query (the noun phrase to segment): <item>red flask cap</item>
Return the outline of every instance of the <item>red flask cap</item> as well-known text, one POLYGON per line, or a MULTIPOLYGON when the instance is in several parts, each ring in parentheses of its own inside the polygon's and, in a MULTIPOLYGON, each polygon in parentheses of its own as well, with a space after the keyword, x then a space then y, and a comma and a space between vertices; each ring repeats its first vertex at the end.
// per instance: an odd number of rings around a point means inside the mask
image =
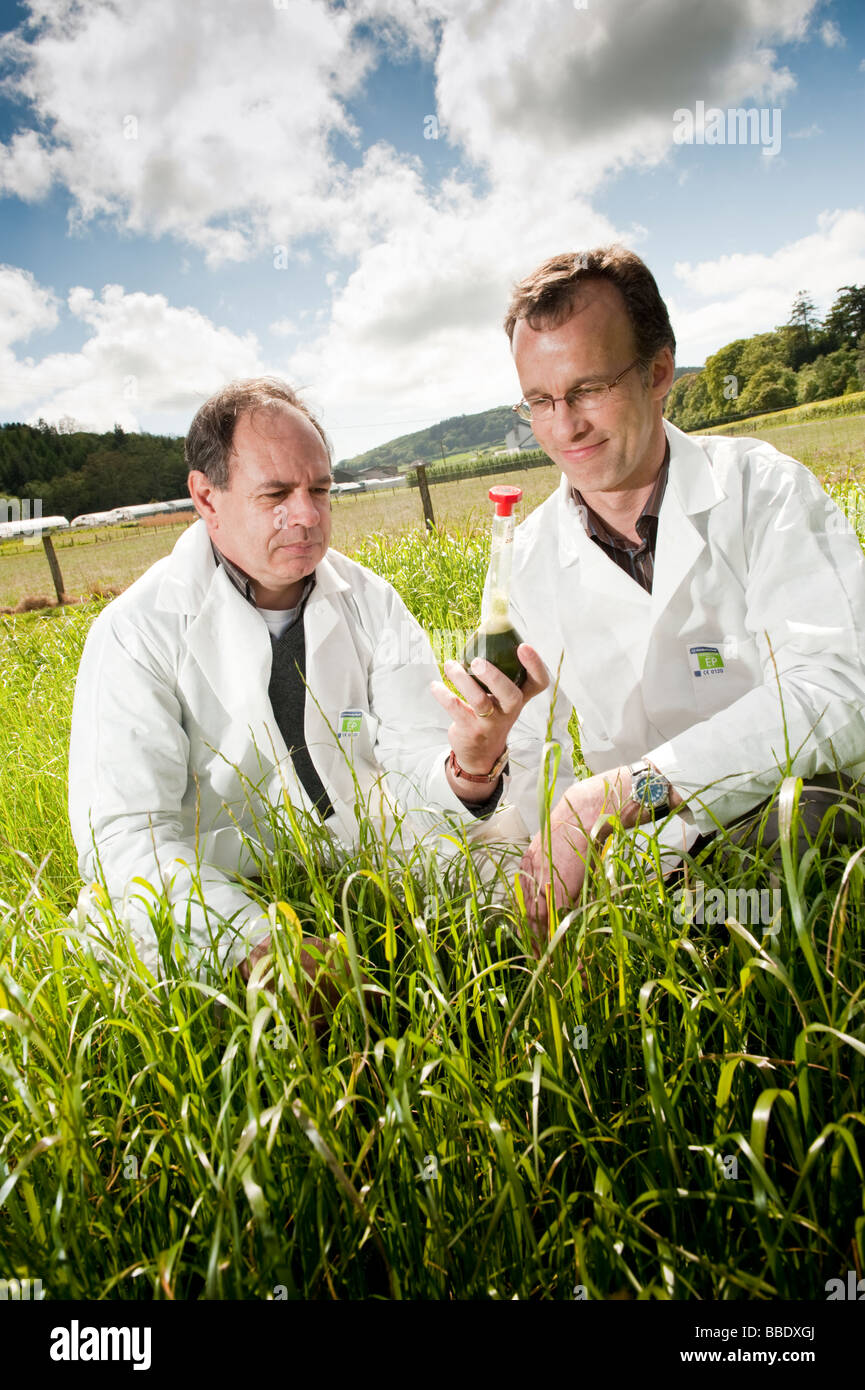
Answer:
POLYGON ((496 515, 507 517, 512 515, 514 506, 522 500, 522 489, 514 486, 501 485, 490 488, 489 493, 489 499, 495 503, 496 515))

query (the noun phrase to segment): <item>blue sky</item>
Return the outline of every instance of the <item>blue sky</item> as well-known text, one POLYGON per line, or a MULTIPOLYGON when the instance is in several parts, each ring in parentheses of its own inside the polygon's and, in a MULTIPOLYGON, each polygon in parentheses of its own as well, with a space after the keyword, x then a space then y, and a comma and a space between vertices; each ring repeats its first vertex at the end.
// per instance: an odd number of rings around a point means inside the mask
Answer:
POLYGON ((306 391, 343 457, 438 418, 509 402, 519 394, 501 323, 510 285, 547 255, 621 239, 647 259, 670 306, 682 364, 695 365, 725 342, 784 322, 796 291, 806 288, 823 311, 842 284, 865 282, 865 214, 862 171, 865 104, 865 7, 857 0, 350 0, 223 0, 180 6, 173 0, 0 1, 0 420, 67 419, 88 427, 183 431, 201 399, 233 376, 274 371, 306 391), (676 144, 674 113, 697 109, 778 111, 780 149, 768 156, 759 144, 676 144))

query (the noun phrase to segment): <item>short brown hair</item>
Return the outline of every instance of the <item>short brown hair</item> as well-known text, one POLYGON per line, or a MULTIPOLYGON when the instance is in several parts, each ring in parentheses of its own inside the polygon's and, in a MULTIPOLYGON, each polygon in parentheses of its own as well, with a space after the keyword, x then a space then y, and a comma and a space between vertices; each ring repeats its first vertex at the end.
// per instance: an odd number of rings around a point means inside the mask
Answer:
POLYGON ((641 363, 648 364, 662 348, 669 347, 675 356, 676 342, 666 306, 660 295, 655 279, 643 261, 619 243, 585 252, 563 254, 550 258, 514 287, 504 326, 511 343, 517 320, 526 319, 530 327, 557 326, 569 319, 582 284, 591 280, 608 280, 621 291, 633 332, 641 363))
POLYGON ((291 387, 274 376, 233 381, 205 402, 196 413, 185 440, 184 455, 188 469, 204 472, 213 487, 222 491, 230 486, 230 459, 237 420, 244 415, 282 403, 292 407, 309 420, 320 436, 327 452, 328 460, 333 461, 330 443, 320 423, 291 387))

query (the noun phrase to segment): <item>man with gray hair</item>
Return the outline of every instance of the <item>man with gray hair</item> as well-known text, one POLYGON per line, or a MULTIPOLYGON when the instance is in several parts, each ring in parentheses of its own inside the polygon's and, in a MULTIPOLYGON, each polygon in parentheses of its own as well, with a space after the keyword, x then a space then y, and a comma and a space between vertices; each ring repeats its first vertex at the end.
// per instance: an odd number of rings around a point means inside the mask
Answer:
MULTIPOLYGON (((485 674, 494 700, 478 686, 467 703, 443 690, 429 641, 390 584, 330 548, 331 455, 322 427, 288 385, 264 378, 233 383, 200 407, 185 440, 190 492, 200 516, 174 548, 101 613, 88 634, 76 685, 69 762, 70 819, 86 886, 102 872, 111 901, 132 932, 142 958, 155 969, 159 953, 150 908, 165 889, 177 924, 200 957, 215 938, 221 965, 247 970, 269 946, 268 916, 237 881, 259 872, 251 845, 260 847, 271 810, 288 797, 294 806, 322 820, 344 846, 357 842, 357 816, 374 792, 419 831, 440 826, 445 812, 469 822, 492 811, 500 795, 508 732, 521 708, 546 682, 545 668, 530 647, 521 654, 531 677, 521 692, 494 669, 485 674)), ((85 888, 82 912, 94 902, 85 888)))

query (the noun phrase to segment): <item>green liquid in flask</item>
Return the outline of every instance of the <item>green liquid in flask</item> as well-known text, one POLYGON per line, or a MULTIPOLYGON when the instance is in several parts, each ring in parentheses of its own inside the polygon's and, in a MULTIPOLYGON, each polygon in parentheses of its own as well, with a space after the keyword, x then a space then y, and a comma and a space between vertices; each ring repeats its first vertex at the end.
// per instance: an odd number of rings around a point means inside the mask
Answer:
MULTIPOLYGON (((506 615, 503 619, 492 617, 478 627, 467 642, 462 658, 462 664, 467 670, 474 658, 482 658, 489 661, 519 688, 527 679, 527 671, 517 657, 517 648, 523 640, 506 615)), ((473 673, 473 677, 487 691, 487 686, 473 673)))
MULTIPOLYGON (((509 611, 509 597, 514 519, 511 510, 523 495, 518 488, 500 486, 490 489, 489 497, 496 503, 496 513, 493 519, 491 557, 480 624, 467 642, 460 662, 468 670, 473 659, 482 658, 489 661, 519 688, 527 680, 527 671, 517 657, 517 649, 523 639, 514 626, 509 611)), ((475 680, 490 694, 488 687, 472 673, 475 680)))

